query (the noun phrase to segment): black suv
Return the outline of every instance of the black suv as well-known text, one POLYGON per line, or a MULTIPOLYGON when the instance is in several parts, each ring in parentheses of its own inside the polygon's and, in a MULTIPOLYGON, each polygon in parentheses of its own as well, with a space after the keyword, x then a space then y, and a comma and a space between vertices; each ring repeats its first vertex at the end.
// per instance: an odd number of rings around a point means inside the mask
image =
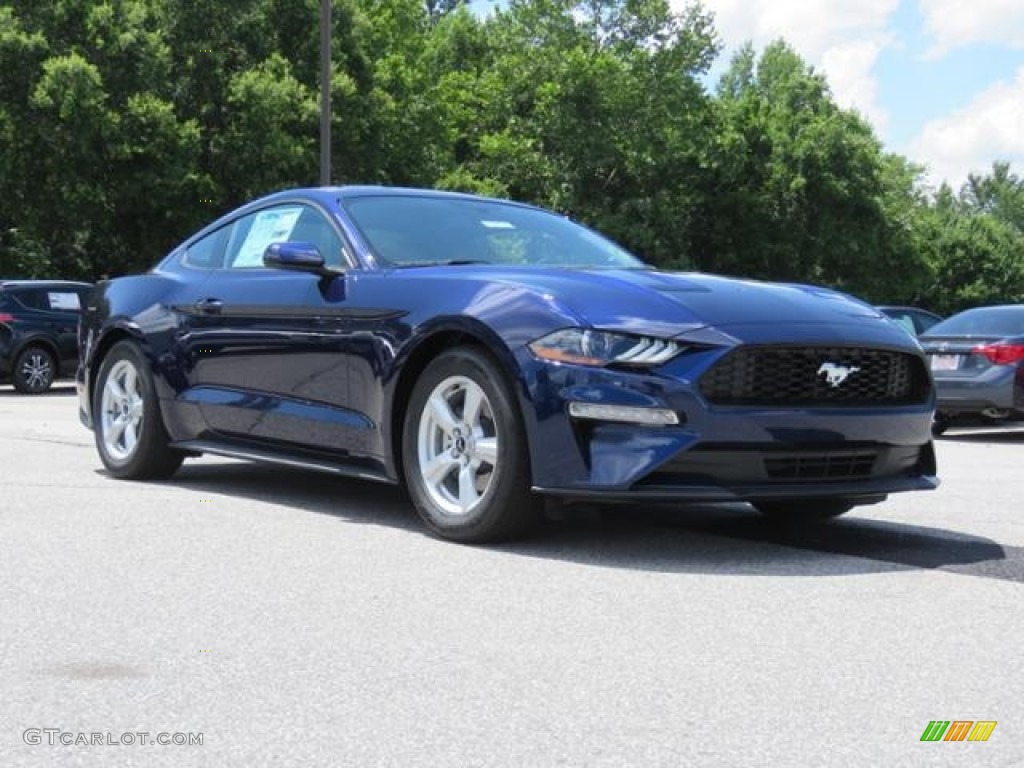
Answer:
POLYGON ((93 287, 88 283, 42 280, 0 280, 0 380, 10 380, 19 392, 37 394, 48 390, 57 376, 73 376, 78 361, 77 344, 77 329, 80 313, 93 287))

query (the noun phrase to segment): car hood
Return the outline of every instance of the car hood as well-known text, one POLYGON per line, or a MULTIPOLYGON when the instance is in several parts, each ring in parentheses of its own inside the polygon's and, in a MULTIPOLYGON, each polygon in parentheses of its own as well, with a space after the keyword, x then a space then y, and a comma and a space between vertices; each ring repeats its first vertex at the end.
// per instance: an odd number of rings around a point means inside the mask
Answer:
POLYGON ((523 268, 466 265, 431 269, 445 272, 447 276, 506 283, 527 287, 562 305, 587 324, 597 327, 675 334, 707 326, 722 328, 771 324, 837 325, 875 320, 888 327, 888 323, 877 310, 853 298, 824 288, 736 279, 697 273, 681 273, 647 270, 523 268))

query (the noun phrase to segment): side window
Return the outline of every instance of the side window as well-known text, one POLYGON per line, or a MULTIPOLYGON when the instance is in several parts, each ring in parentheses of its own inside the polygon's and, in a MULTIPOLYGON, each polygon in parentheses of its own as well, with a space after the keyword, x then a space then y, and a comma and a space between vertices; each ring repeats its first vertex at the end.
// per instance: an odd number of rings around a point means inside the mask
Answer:
POLYGON ((201 269, 216 269, 221 267, 223 263, 223 246, 228 228, 222 228, 189 245, 182 259, 183 263, 188 266, 201 269))
POLYGON ((918 328, 918 334, 923 333, 939 321, 935 318, 928 315, 916 314, 915 317, 916 324, 918 328))
POLYGON ((906 313, 902 313, 892 318, 909 333, 914 336, 917 333, 913 317, 906 313))
POLYGON ((49 308, 54 310, 79 312, 81 308, 80 296, 78 292, 72 289, 64 289, 62 290, 54 290, 48 291, 47 295, 49 308))
POLYGON ((253 213, 239 219, 232 225, 227 248, 226 267, 233 269, 262 268, 263 264, 263 254, 270 244, 278 242, 307 242, 316 245, 328 265, 342 267, 342 242, 340 237, 322 213, 312 207, 300 204, 290 204, 274 207, 253 213))
POLYGON ((324 259, 327 266, 342 267, 342 252, 343 248, 341 239, 334 228, 320 211, 307 206, 300 217, 290 240, 296 242, 306 242, 316 245, 324 259))
POLYGON ((49 303, 46 291, 35 289, 16 291, 15 296, 18 302, 28 309, 41 310, 49 310, 49 303))

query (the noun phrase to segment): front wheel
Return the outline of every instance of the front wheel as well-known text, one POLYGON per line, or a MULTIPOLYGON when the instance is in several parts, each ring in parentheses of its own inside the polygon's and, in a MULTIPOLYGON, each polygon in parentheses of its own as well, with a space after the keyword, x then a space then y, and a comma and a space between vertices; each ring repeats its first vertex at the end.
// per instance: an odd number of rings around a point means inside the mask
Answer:
POLYGON ((47 391, 53 383, 56 376, 57 361, 52 353, 42 346, 30 346, 21 352, 15 361, 12 382, 17 391, 26 394, 40 394, 47 391))
POLYGON ((778 501, 754 503, 755 508, 772 522, 785 524, 827 521, 838 517, 848 512, 858 505, 845 499, 818 499, 816 500, 778 501))
POLYGON ((169 441, 160 412, 153 379, 142 351, 133 342, 123 341, 113 346, 103 362, 97 378, 94 403, 96 445, 103 464, 113 476, 126 479, 161 479, 172 476, 184 460, 183 454, 169 447, 169 441))
POLYGON ((425 368, 413 390, 404 422, 402 454, 406 483, 418 514, 435 534, 447 539, 476 543, 506 539, 526 534, 540 519, 541 503, 530 491, 530 474, 526 437, 515 399, 496 364, 480 349, 464 347, 443 352, 425 368))

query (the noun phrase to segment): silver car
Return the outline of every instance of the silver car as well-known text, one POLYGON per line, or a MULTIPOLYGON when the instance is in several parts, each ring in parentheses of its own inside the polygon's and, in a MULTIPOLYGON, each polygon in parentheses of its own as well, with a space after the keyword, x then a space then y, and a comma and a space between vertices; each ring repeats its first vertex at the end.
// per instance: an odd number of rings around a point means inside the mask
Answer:
POLYGON ((966 414, 979 415, 991 420, 1024 417, 1024 305, 1004 305, 975 308, 959 313, 931 327, 919 339, 927 355, 936 384, 937 410, 933 431, 940 435, 955 417, 966 414))

